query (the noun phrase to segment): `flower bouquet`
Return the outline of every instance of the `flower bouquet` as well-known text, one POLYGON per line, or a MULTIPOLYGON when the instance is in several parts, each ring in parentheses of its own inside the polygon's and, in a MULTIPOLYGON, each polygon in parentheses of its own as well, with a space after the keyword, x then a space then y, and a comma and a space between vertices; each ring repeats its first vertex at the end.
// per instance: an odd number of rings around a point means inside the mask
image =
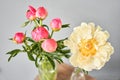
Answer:
POLYGON ((20 53, 26 53, 28 56, 29 60, 34 61, 37 68, 38 68, 39 72, 40 76, 39 74, 41 80, 56 80, 56 62, 61 63, 63 62, 62 57, 64 57, 69 58, 70 54, 69 56, 70 51, 71 50, 67 49, 63 42, 63 41, 68 38, 62 39, 57 41, 53 38, 52 37, 54 33, 59 31, 62 29, 60 28, 65 28, 69 27, 69 24, 66 24, 62 25, 62 22, 60 18, 55 18, 51 20, 50 24, 51 32, 49 29, 48 25, 44 24, 43 21, 47 17, 48 13, 46 9, 44 7, 40 7, 37 9, 36 10, 33 6, 29 6, 29 8, 26 13, 26 18, 27 16, 28 21, 27 21, 21 26, 24 27, 28 25, 28 24, 32 24, 33 22, 34 26, 30 28, 33 28, 31 32, 31 37, 28 37, 26 33, 20 32, 15 33, 14 37, 9 39, 11 40, 17 44, 22 44, 22 49, 15 49, 11 51, 10 50, 7 54, 11 55, 10 56, 8 60, 9 61, 14 57, 20 53))

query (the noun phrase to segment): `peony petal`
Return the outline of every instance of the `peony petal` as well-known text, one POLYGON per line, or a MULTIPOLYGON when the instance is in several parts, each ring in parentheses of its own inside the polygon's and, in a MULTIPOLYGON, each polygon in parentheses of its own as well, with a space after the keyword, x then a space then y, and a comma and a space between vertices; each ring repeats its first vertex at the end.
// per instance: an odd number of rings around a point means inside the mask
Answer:
MULTIPOLYGON (((73 32, 70 36, 69 39, 73 42, 77 44, 78 43, 80 43, 78 42, 82 39, 81 38, 78 34, 73 32)), ((76 30, 76 32, 77 32, 77 31, 76 30)))
MULTIPOLYGON (((95 69, 101 69, 99 68, 103 67, 103 65, 99 58, 95 58, 93 63, 95 67, 95 69)), ((104 63, 104 62, 103 61, 103 63, 104 63)))
POLYGON ((105 45, 100 47, 98 51, 99 51, 100 54, 99 55, 104 57, 106 60, 107 62, 109 60, 111 55, 113 54, 114 50, 114 49, 108 41, 105 45))
POLYGON ((79 61, 79 55, 78 54, 74 54, 70 57, 69 61, 70 59, 70 62, 74 67, 78 67, 79 61))
POLYGON ((73 54, 78 52, 79 50, 79 49, 76 44, 73 44, 75 43, 71 40, 65 40, 64 43, 65 46, 68 46, 71 50, 72 55, 73 54), (71 43, 72 43, 72 44, 71 45, 71 43))
POLYGON ((96 67, 96 69, 101 69, 110 58, 111 54, 115 51, 114 50, 110 43, 107 43, 103 46, 101 46, 96 54, 96 56, 94 56, 94 64, 96 67))
POLYGON ((99 46, 104 45, 109 37, 109 33, 106 31, 102 32, 104 31, 98 31, 100 30, 99 26, 98 29, 95 31, 94 36, 94 37, 97 41, 99 46))
POLYGON ((91 27, 91 33, 93 37, 95 30, 95 24, 94 23, 90 23, 87 25, 91 27))
POLYGON ((91 26, 87 26, 86 24, 82 23, 79 31, 79 35, 80 35, 82 39, 91 39, 92 38, 91 31, 92 33, 91 26))

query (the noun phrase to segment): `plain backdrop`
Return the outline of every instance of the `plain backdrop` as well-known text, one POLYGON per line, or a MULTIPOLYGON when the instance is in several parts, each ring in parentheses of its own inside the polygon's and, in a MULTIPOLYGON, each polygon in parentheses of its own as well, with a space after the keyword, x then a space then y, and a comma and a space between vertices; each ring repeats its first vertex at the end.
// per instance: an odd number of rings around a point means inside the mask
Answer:
MULTIPOLYGON (((54 35, 54 38, 59 39, 65 38, 65 37, 69 36, 72 31, 73 28, 80 25, 82 23, 80 22, 85 22, 90 23, 88 22, 93 22, 97 25, 100 25, 103 29, 108 31, 110 33, 110 37, 109 40, 113 46, 115 50, 114 54, 111 57, 110 61, 100 70, 94 70, 89 73, 91 75, 97 79, 98 80, 120 80, 120 33, 120 0, 0 0, 0 80, 34 80, 35 77, 38 73, 36 68, 34 64, 34 62, 29 61, 26 54, 20 54, 18 55, 9 62, 7 62, 7 60, 9 56, 5 54, 7 52, 15 48, 21 48, 21 45, 17 45, 10 41, 8 39, 13 36, 15 32, 22 31, 24 32, 27 31, 27 35, 31 36, 30 35, 30 30, 31 30, 30 26, 25 27, 27 28, 22 28, 20 27, 23 22, 27 20, 25 16, 26 10, 27 10, 29 5, 31 5, 37 8, 40 6, 44 6, 48 11, 49 15, 48 16, 44 22, 45 24, 49 25, 50 20, 57 17, 61 18, 63 23, 68 23, 70 24, 70 28, 66 29, 64 29, 54 35)), ((65 59, 65 63, 69 63, 69 61, 65 59)))

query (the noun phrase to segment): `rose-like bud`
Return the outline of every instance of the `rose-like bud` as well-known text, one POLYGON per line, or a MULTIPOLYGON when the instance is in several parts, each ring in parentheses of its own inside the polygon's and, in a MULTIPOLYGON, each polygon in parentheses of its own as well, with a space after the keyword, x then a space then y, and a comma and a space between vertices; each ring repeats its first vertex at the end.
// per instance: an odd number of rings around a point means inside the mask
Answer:
POLYGON ((37 17, 43 20, 44 19, 46 18, 48 14, 47 10, 43 7, 39 7, 36 12, 36 17, 37 17))
POLYGON ((50 27, 51 27, 53 31, 59 31, 61 29, 62 25, 61 19, 60 18, 57 18, 53 19, 50 23, 50 27))
POLYGON ((29 8, 27 12, 26 11, 26 15, 27 19, 32 20, 34 20, 36 17, 35 13, 36 15, 36 9, 34 7, 30 6, 29 7, 29 8))
POLYGON ((47 28, 42 27, 38 27, 34 29, 31 34, 32 34, 32 39, 36 41, 37 42, 41 40, 42 39, 47 39, 49 36, 49 34, 47 30, 45 29, 47 28))
POLYGON ((57 46, 57 42, 53 39, 46 39, 46 41, 45 39, 41 45, 42 49, 45 51, 50 53, 56 51, 57 46))
POLYGON ((13 41, 18 44, 23 43, 23 42, 25 39, 25 34, 21 32, 17 32, 14 36, 13 41))

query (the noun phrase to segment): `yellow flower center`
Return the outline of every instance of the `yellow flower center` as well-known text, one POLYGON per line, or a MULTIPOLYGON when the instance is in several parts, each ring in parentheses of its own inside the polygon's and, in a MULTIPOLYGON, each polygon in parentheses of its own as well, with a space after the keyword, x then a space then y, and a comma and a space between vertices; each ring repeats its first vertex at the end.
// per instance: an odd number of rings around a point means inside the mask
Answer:
POLYGON ((95 55, 97 50, 96 50, 95 46, 97 43, 96 39, 92 38, 93 39, 87 39, 89 40, 82 39, 78 46, 79 46, 79 49, 82 55, 87 57, 90 56, 94 56, 95 55))

